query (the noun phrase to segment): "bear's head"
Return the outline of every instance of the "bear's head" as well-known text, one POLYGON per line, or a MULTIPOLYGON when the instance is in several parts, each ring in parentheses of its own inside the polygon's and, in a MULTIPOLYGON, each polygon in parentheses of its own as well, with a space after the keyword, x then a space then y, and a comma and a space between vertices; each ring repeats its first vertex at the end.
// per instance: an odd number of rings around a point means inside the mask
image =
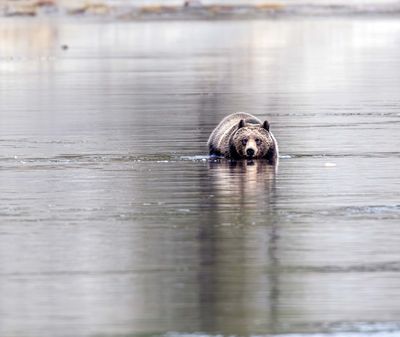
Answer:
POLYGON ((262 125, 257 123, 246 122, 242 119, 239 123, 236 131, 232 136, 230 140, 230 154, 232 158, 237 159, 262 159, 260 158, 269 159, 273 156, 275 148, 274 140, 269 131, 269 124, 266 120, 262 125))

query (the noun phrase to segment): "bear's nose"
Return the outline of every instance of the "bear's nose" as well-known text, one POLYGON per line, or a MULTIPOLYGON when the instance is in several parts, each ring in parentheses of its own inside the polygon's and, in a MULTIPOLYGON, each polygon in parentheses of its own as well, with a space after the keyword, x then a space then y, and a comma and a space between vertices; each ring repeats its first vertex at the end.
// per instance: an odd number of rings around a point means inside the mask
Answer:
POLYGON ((246 152, 247 156, 252 157, 254 155, 255 151, 252 149, 250 148, 246 150, 246 152))

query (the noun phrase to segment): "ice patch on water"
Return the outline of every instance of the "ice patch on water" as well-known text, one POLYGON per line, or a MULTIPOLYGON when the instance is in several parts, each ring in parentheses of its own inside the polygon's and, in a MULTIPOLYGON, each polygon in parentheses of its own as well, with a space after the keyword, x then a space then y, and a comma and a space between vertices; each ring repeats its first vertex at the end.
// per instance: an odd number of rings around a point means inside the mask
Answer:
POLYGON ((180 156, 179 159, 189 161, 205 161, 203 162, 210 160, 208 159, 212 159, 212 157, 203 155, 194 155, 192 156, 180 156))
POLYGON ((353 153, 315 153, 317 152, 311 153, 301 153, 281 155, 278 157, 281 159, 286 159, 297 158, 304 159, 310 158, 314 159, 323 158, 327 160, 332 159, 330 160, 334 160, 337 158, 369 158, 367 159, 374 158, 386 158, 399 157, 399 152, 388 152, 383 152, 353 153))
POLYGON ((323 165, 326 167, 336 167, 336 163, 331 162, 327 162, 323 165))
MULTIPOLYGON (((377 332, 344 332, 322 333, 297 333, 289 334, 267 335, 253 335, 250 337, 400 337, 400 331, 379 331, 377 332)), ((169 337, 237 337, 235 336, 214 335, 210 335, 199 333, 188 334, 180 333, 169 333, 164 336, 169 337)))
MULTIPOLYGON (((349 332, 327 333, 314 333, 294 334, 274 335, 267 335, 264 337, 320 337, 399 337, 400 335, 400 331, 393 331, 389 332, 383 331, 385 332, 375 332, 371 333, 361 332, 349 332)), ((256 337, 262 337, 260 336, 253 336, 256 337)))
POLYGON ((323 210, 318 212, 319 215, 327 216, 332 217, 332 216, 349 217, 362 217, 374 215, 379 218, 381 217, 390 218, 395 218, 399 216, 400 212, 400 205, 368 205, 364 206, 355 206, 341 207, 330 210, 323 210))
MULTIPOLYGON (((336 322, 338 323, 326 324, 322 324, 319 328, 322 330, 329 330, 326 332, 291 333, 273 334, 266 334, 248 335, 251 337, 400 337, 400 322, 336 322)), ((208 334, 200 332, 190 333, 168 332, 160 337, 241 337, 238 335, 208 334)), ((309 328, 318 329, 318 326, 309 327, 309 328)), ((296 327, 292 327, 293 331, 296 327)))
MULTIPOLYGON (((250 337, 400 337, 400 330, 382 331, 371 331, 368 329, 355 332, 349 331, 333 332, 311 333, 299 333, 277 334, 255 335, 250 335, 250 337)), ((185 333, 169 332, 161 337, 240 337, 233 335, 225 335, 219 334, 211 335, 204 333, 185 333)), ((381 328, 385 329, 387 328, 384 324, 381 328)))
POLYGON ((346 213, 355 214, 355 215, 362 214, 379 214, 394 213, 398 213, 400 210, 400 205, 371 205, 369 206, 351 207, 347 207, 344 209, 346 213))

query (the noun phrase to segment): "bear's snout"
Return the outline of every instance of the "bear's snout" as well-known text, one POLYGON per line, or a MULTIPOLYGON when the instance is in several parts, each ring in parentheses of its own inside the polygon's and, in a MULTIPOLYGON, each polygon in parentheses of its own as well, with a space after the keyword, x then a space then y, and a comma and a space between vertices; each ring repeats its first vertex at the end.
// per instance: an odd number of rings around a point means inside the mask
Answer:
POLYGON ((255 150, 251 148, 248 148, 246 151, 247 156, 251 158, 252 157, 254 156, 255 152, 255 150))

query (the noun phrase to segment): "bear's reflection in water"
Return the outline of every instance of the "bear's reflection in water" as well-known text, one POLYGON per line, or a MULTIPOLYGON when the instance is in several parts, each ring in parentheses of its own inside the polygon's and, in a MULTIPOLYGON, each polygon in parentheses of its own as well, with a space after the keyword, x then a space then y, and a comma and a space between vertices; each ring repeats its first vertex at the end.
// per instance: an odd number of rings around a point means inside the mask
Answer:
POLYGON ((200 221, 199 234, 199 297, 201 301, 201 330, 206 331, 219 331, 225 334, 237 334, 241 335, 273 329, 277 318, 277 273, 275 253, 276 244, 275 225, 277 221, 274 209, 276 195, 275 188, 276 167, 269 165, 262 161, 243 161, 231 162, 227 160, 210 161, 206 186, 209 196, 207 210, 200 221))
MULTIPOLYGON (((263 213, 272 207, 274 203, 275 191, 275 179, 277 172, 277 165, 270 165, 263 161, 258 160, 250 161, 231 161, 222 159, 209 162, 209 189, 213 200, 211 208, 215 207, 222 216, 224 210, 234 211, 243 223, 241 224, 250 224, 258 219, 252 217, 263 213)), ((233 221, 231 212, 227 220, 233 221)))

